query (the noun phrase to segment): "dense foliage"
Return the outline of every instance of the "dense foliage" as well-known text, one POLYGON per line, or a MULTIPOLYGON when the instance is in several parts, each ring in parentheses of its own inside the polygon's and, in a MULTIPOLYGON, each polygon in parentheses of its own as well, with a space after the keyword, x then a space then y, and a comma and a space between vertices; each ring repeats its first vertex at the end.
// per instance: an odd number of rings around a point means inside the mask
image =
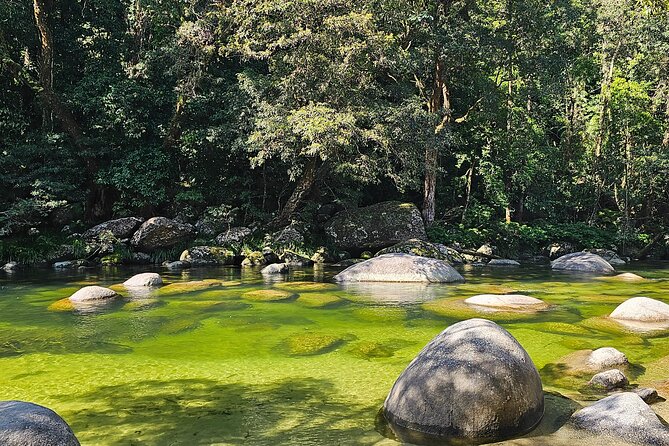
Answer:
POLYGON ((227 0, 216 2, 189 0, 33 0, 0 0, 0 236, 22 236, 31 229, 93 223, 118 215, 168 215, 191 219, 222 208, 238 223, 284 224, 297 215, 306 220, 323 204, 363 205, 390 198, 404 198, 422 205, 426 222, 436 221, 432 235, 445 240, 477 234, 472 244, 528 230, 523 239, 549 242, 562 225, 594 227, 612 235, 610 242, 647 241, 641 234, 663 234, 669 223, 669 7, 665 1, 619 0, 227 0))

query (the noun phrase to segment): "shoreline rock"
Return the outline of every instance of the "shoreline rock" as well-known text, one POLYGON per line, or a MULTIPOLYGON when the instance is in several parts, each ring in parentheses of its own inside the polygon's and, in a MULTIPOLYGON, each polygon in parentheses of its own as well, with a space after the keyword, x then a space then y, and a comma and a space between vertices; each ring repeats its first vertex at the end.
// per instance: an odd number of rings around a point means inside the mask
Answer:
POLYGON ((20 401, 1 401, 0 406, 0 443, 4 446, 81 446, 69 425, 55 412, 48 408, 32 403, 20 401))
POLYGON ((424 282, 437 283, 464 282, 464 278, 451 266, 444 261, 407 254, 386 254, 352 265, 333 277, 336 282, 424 282))

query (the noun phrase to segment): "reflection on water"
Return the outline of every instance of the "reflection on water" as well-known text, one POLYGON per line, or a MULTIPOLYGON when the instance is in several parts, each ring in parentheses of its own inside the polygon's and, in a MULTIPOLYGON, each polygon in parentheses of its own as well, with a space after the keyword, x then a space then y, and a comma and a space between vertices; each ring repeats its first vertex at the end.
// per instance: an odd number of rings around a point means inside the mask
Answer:
MULTIPOLYGON (((624 352, 632 364, 629 376, 634 385, 655 387, 666 397, 669 393, 669 330, 646 332, 632 330, 606 317, 618 304, 639 294, 667 302, 669 267, 646 265, 632 271, 653 280, 629 282, 553 273, 547 268, 473 268, 464 272, 466 284, 357 283, 344 285, 313 285, 308 282, 329 282, 339 270, 327 268, 293 269, 287 274, 262 278, 259 268, 195 268, 176 272, 155 267, 167 283, 195 282, 213 278, 219 285, 165 294, 153 289, 124 290, 122 299, 96 305, 62 311, 49 311, 49 306, 86 285, 113 286, 136 274, 153 268, 111 268, 61 271, 35 270, 0 275, 0 399, 23 399, 52 407, 71 424, 83 444, 100 445, 159 444, 352 445, 398 445, 375 430, 375 417, 395 379, 426 343, 448 325, 467 317, 487 317, 499 322, 519 340, 538 367, 547 393, 547 412, 540 426, 527 436, 500 444, 525 446, 602 444, 601 440, 561 427, 573 408, 589 403, 593 396, 581 392, 589 376, 568 373, 559 362, 573 352, 611 346, 624 352), (470 296, 485 294, 528 294, 550 304, 550 311, 525 314, 487 313, 463 303, 470 296), (260 289, 285 290, 299 297, 277 302, 250 301, 241 296, 260 289)), ((669 420, 669 404, 665 401, 651 406, 660 415, 669 420)))

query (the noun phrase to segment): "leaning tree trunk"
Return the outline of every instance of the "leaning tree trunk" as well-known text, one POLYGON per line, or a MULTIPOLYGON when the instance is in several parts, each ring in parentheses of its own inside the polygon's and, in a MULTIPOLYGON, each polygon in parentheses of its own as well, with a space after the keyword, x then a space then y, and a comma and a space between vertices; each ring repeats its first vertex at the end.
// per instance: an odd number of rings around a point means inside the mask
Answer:
MULTIPOLYGON (((39 32, 41 47, 41 54, 39 70, 40 83, 42 88, 47 95, 53 92, 53 35, 49 23, 49 17, 51 10, 51 0, 33 0, 35 22, 39 32)), ((42 116, 43 126, 46 131, 53 131, 53 115, 52 108, 47 107, 43 107, 42 112, 42 116)))
POLYGON ((318 169, 318 157, 312 157, 307 162, 305 166, 301 177, 291 195, 285 205, 281 210, 278 216, 269 223, 269 227, 277 227, 284 226, 290 223, 291 218, 295 213, 304 199, 309 195, 316 181, 318 169))

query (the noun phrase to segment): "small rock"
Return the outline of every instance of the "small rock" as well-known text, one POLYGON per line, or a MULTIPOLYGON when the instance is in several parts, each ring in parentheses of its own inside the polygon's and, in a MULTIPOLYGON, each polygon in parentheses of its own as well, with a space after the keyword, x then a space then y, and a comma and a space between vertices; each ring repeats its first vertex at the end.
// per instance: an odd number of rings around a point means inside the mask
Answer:
POLYGON ((241 265, 246 267, 264 265, 266 262, 265 258, 262 252, 258 251, 254 251, 249 253, 243 261, 241 265))
POLYGON ((483 254, 487 256, 492 256, 493 254, 493 248, 489 244, 485 244, 481 246, 475 251, 478 253, 483 254))
POLYGON ((2 268, 3 270, 8 272, 17 270, 19 268, 19 264, 16 262, 7 262, 2 268))
POLYGON ((130 263, 140 265, 153 263, 150 255, 145 253, 139 252, 135 252, 134 254, 133 252, 131 259, 130 258, 130 263))
POLYGON ((215 240, 219 246, 226 246, 239 245, 252 234, 252 230, 247 227, 234 227, 218 235, 215 240))
POLYGON ((669 431, 649 406, 637 395, 631 391, 612 395, 574 413, 570 420, 570 424, 576 428, 584 430, 597 435, 606 435, 620 438, 634 444, 661 446, 669 445, 669 431))
POLYGON ((644 402, 648 404, 652 404, 663 400, 658 394, 657 390, 653 388, 638 388, 633 391, 642 398, 644 402))
POLYGON ((70 427, 58 414, 48 408, 31 403, 18 401, 1 401, 0 406, 0 443, 4 446, 81 446, 70 427))
POLYGON ((234 252, 226 248, 213 246, 197 246, 188 249, 181 254, 180 261, 189 263, 192 265, 231 265, 235 264, 235 257, 234 252))
POLYGON ((628 380, 624 374, 618 369, 611 369, 594 375, 588 383, 588 386, 609 390, 618 389, 623 388, 629 384, 628 380))
POLYGON ((69 297, 70 301, 75 302, 83 302, 95 300, 101 300, 114 298, 119 297, 117 293, 111 289, 99 286, 87 286, 82 288, 69 297))
POLYGON ((616 366, 628 365, 628 360, 625 354, 612 347, 605 347, 594 350, 589 356, 586 363, 589 368, 600 370, 616 366))
POLYGON ((300 267, 313 265, 315 263, 311 259, 307 257, 292 251, 286 250, 283 254, 282 259, 284 263, 290 266, 300 266, 300 267))
POLYGON ((514 260, 510 259, 493 259, 486 265, 491 266, 520 266, 520 263, 514 260))
POLYGON ((616 279, 628 281, 637 281, 644 280, 646 279, 636 274, 627 272, 628 273, 622 273, 615 276, 612 278, 616 279))
POLYGON ((156 273, 140 273, 130 278, 122 284, 126 287, 153 287, 157 286, 162 285, 163 281, 160 275, 156 273))
POLYGON ((485 294, 483 295, 476 295, 465 300, 465 303, 472 305, 504 309, 527 309, 546 307, 546 304, 542 300, 528 296, 515 294, 503 295, 485 294))
POLYGON ((275 263, 267 266, 261 270, 261 274, 266 275, 274 274, 287 273, 289 268, 287 264, 283 263, 275 263))
POLYGON ((190 267, 190 263, 185 262, 181 261, 166 261, 161 265, 164 267, 171 270, 176 270, 188 268, 190 267))

